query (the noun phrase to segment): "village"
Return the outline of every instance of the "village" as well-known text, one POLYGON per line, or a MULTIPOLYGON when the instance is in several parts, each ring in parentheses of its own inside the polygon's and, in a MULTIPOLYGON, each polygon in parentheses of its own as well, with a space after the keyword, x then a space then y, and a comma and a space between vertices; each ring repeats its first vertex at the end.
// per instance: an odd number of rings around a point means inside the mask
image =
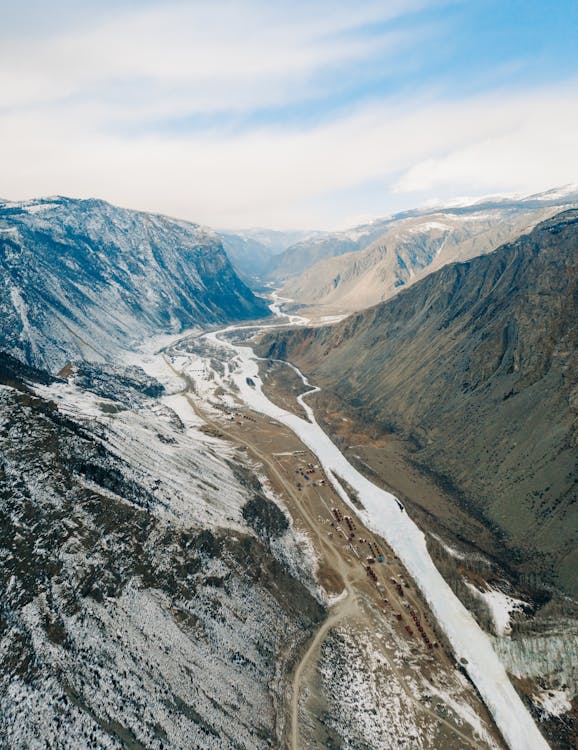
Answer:
MULTIPOLYGON (((416 586, 402 563, 382 537, 366 525, 356 511, 363 506, 363 498, 357 497, 341 477, 326 475, 317 458, 287 426, 244 405, 228 379, 229 363, 224 373, 218 373, 201 361, 206 353, 189 340, 188 366, 182 376, 188 387, 187 400, 204 424, 200 429, 210 435, 229 441, 256 468, 269 492, 286 512, 316 560, 316 577, 329 606, 327 620, 295 664, 287 708, 291 726, 300 728, 292 733, 290 748, 297 750, 308 737, 312 740, 311 748, 326 740, 327 727, 320 706, 331 713, 336 690, 343 693, 344 702, 370 705, 387 685, 380 716, 364 715, 363 721, 381 737, 385 737, 396 721, 396 732, 407 737, 408 746, 428 726, 447 750, 503 746, 491 718, 416 586), (340 642, 343 648, 356 649, 341 664, 347 675, 320 678, 338 656, 326 657, 340 642)), ((297 391, 273 380, 266 383, 269 397, 302 416, 302 407, 296 400, 297 391)), ((181 367, 185 359, 181 348, 173 361, 181 367)))

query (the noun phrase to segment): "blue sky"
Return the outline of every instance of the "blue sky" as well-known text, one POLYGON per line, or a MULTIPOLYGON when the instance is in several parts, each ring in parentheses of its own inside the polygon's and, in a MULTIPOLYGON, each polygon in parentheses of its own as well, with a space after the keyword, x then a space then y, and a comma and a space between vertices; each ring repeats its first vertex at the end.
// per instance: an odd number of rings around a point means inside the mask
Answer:
POLYGON ((428 201, 501 192, 531 192, 578 180, 578 4, 574 2, 428 2, 424 0, 360 0, 356 2, 233 0, 207 2, 22 2, 17 4, 0 1, 3 22, 0 31, 0 195, 14 199, 52 193, 102 197, 122 205, 159 211, 220 227, 340 227, 428 201))

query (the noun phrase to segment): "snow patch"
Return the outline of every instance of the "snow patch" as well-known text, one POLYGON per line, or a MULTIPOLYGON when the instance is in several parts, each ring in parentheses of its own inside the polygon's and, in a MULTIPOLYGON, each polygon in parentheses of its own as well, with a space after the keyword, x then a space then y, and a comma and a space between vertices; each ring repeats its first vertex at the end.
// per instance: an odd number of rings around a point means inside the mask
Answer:
POLYGON ((533 696, 534 703, 539 707, 543 714, 547 716, 560 717, 561 715, 570 711, 572 707, 566 690, 550 690, 533 696))
POLYGON ((472 584, 466 581, 468 588, 480 599, 486 603, 492 616, 496 633, 500 636, 507 635, 511 632, 510 619, 512 612, 522 610, 527 604, 522 600, 507 595, 496 589, 491 589, 482 591, 472 584))

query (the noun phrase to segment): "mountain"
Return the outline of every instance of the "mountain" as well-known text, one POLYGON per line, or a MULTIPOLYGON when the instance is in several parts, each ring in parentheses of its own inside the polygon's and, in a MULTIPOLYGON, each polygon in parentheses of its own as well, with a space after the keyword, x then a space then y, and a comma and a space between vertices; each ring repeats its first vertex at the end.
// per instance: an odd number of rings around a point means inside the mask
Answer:
POLYGON ((264 277, 273 263, 276 256, 295 243, 313 235, 313 232, 299 231, 279 231, 263 229, 250 229, 246 230, 218 232, 228 256, 239 274, 248 280, 258 279, 264 277))
POLYGON ((358 310, 389 298, 406 286, 448 263, 467 259, 491 251, 559 211, 560 207, 578 205, 578 190, 559 190, 519 199, 485 199, 471 205, 456 205, 434 209, 410 211, 342 233, 322 236, 289 249, 278 260, 273 273, 277 281, 285 281, 281 293, 301 304, 318 305, 340 311, 358 310))
POLYGON ((130 348, 154 334, 175 333, 194 326, 262 317, 270 313, 264 301, 256 297, 237 276, 218 238, 212 231, 197 225, 160 216, 118 208, 100 200, 79 200, 57 197, 17 203, 0 202, 0 307, 3 323, 0 339, 0 348, 20 356, 30 364, 58 371, 68 360, 80 358, 102 360, 122 348, 130 348))
POLYGON ((473 257, 492 251, 502 243, 515 238, 552 213, 556 213, 557 209, 544 209, 521 214, 497 209, 482 209, 463 215, 442 212, 398 221, 365 249, 321 261, 300 276, 283 285, 282 294, 301 304, 315 304, 342 312, 359 310, 390 298, 400 290, 448 263, 473 257))
POLYGON ((289 674, 286 658, 312 636, 325 613, 314 582, 306 576, 313 567, 287 517, 233 447, 183 423, 171 406, 179 396, 165 394, 163 385, 139 369, 81 363, 63 381, 0 352, 0 665, 0 746, 4 748, 176 748, 211 747, 257 750, 278 747, 289 674))
POLYGON ((575 531, 577 525, 575 472, 577 387, 576 328, 578 211, 562 212, 514 241, 487 255, 445 266, 384 303, 351 316, 336 325, 266 335, 258 348, 262 356, 287 359, 300 367, 328 395, 341 400, 347 413, 364 432, 372 429, 398 435, 411 452, 413 463, 451 488, 460 507, 492 529, 500 540, 497 555, 527 576, 577 594, 575 531))
POLYGON ((333 257, 363 248, 385 231, 385 227, 390 223, 392 219, 385 219, 366 225, 360 226, 345 232, 319 233, 309 238, 303 239, 289 247, 273 259, 267 274, 267 278, 272 281, 279 282, 298 275, 324 258, 333 257))
POLYGON ((260 242, 249 237, 235 234, 221 233, 220 236, 224 248, 235 269, 240 276, 242 278, 248 282, 257 277, 261 276, 270 265, 273 254, 271 249, 260 242))

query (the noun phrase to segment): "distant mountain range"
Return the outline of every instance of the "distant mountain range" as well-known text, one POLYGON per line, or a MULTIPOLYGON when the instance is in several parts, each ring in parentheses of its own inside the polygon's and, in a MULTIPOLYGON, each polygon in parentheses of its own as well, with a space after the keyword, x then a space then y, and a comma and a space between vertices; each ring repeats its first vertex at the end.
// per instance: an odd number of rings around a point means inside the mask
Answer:
POLYGON ((244 230, 220 231, 218 233, 229 258, 240 275, 254 283, 255 277, 262 278, 268 274, 270 268, 275 261, 275 257, 294 244, 314 236, 316 232, 304 231, 280 231, 256 228, 244 230))
POLYGON ((17 203, 0 201, 0 310, 3 324, 0 333, 0 348, 18 356, 28 363, 55 371, 71 359, 105 359, 122 348, 130 348, 148 336, 164 333, 177 333, 187 328, 269 315, 268 306, 240 280, 230 262, 217 235, 207 228, 166 217, 118 208, 100 200, 78 200, 56 197, 17 203))
POLYGON ((325 392, 334 393, 364 431, 370 428, 399 433, 410 448, 415 462, 455 487, 466 510, 481 518, 501 536, 501 558, 524 573, 577 595, 575 531, 578 525, 575 479, 577 386, 578 210, 560 213, 497 251, 464 262, 447 265, 386 302, 352 315, 336 325, 265 335, 259 350, 262 356, 287 359, 301 367, 325 392))
POLYGON ((470 205, 454 205, 409 211, 343 232, 319 234, 296 244, 274 259, 268 277, 282 286, 282 294, 300 304, 323 306, 332 311, 355 311, 388 299, 400 290, 448 263, 471 258, 494 250, 501 244, 515 238, 563 208, 578 205, 578 189, 570 187, 523 198, 485 199, 470 205))

